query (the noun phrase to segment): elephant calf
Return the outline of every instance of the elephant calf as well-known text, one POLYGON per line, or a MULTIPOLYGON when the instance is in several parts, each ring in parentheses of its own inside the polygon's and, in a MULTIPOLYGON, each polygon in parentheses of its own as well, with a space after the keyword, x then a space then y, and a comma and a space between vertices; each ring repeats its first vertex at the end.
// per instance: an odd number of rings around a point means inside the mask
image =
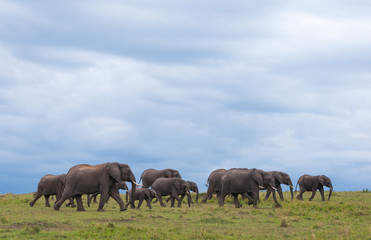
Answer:
MULTIPOLYGON (((147 208, 148 206, 150 210, 152 208, 151 203, 154 198, 157 198, 157 194, 156 193, 153 189, 145 188, 137 188, 134 195, 134 200, 139 200, 139 205, 138 203, 137 209, 139 209, 144 199, 147 203, 147 208)), ((129 202, 128 201, 128 196, 130 196, 132 194, 131 189, 130 191, 126 193, 126 202, 127 202, 126 206, 127 206, 131 203, 129 202)))
POLYGON ((179 198, 179 194, 180 195, 186 194, 188 198, 188 204, 189 208, 192 200, 189 190, 189 187, 185 181, 181 179, 177 178, 158 178, 151 186, 155 191, 157 193, 157 197, 160 202, 161 206, 163 207, 167 206, 163 203, 162 198, 162 196, 166 196, 170 195, 171 199, 171 207, 174 207, 174 199, 178 200, 178 207, 182 206, 181 205, 181 202, 179 198))
MULTIPOLYGON (((40 197, 44 196, 45 198, 45 205, 46 207, 50 207, 49 198, 51 196, 56 195, 56 201, 58 201, 61 197, 64 189, 66 178, 66 174, 57 175, 53 175, 50 174, 43 176, 40 180, 38 184, 37 191, 35 194, 35 198, 28 204, 32 207, 33 207, 35 203, 40 197)), ((69 198, 70 203, 68 204, 73 207, 77 206, 73 203, 73 198, 69 198)))
POLYGON ((319 190, 321 195, 322 201, 325 201, 324 194, 324 190, 323 186, 330 188, 330 190, 328 200, 330 200, 331 195, 333 188, 330 178, 324 175, 313 176, 309 175, 302 175, 298 180, 296 187, 296 189, 298 184, 299 184, 300 192, 297 196, 296 198, 299 200, 303 200, 302 196, 305 191, 312 191, 312 196, 307 200, 311 201, 314 197, 316 193, 317 190, 319 190))

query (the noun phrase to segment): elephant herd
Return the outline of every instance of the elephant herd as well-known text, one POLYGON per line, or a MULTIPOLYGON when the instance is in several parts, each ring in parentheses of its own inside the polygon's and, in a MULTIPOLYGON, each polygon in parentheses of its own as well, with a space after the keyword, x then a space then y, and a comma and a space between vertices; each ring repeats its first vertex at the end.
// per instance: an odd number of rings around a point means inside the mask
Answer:
MULTIPOLYGON (((144 200, 150 209, 153 198, 160 202, 161 207, 166 206, 163 200, 163 196, 169 196, 165 202, 171 201, 171 207, 175 207, 175 199, 179 208, 186 195, 189 208, 193 202, 190 191, 195 191, 197 204, 199 191, 196 183, 182 179, 179 171, 172 169, 157 170, 153 169, 148 169, 143 172, 140 179, 143 185, 138 184, 132 171, 128 165, 115 162, 96 165, 81 164, 72 167, 66 174, 56 175, 46 175, 39 181, 35 198, 28 204, 32 207, 40 197, 45 196, 45 206, 50 207, 49 199, 50 195, 56 195, 56 201, 54 205, 54 210, 58 211, 65 200, 69 201, 68 205, 73 207, 77 206, 77 211, 85 211, 82 201, 82 194, 88 194, 88 207, 93 198, 100 194, 100 198, 97 211, 103 211, 104 205, 111 196, 118 204, 121 212, 129 207, 135 208, 135 200, 139 201, 137 208, 139 208, 144 200), (119 193, 119 189, 126 190, 126 205, 122 200, 119 193), (125 182, 131 182, 130 192, 125 182)), ((228 169, 218 169, 212 172, 207 181, 208 190, 201 203, 205 203, 215 194, 218 196, 219 206, 224 206, 225 196, 232 196, 235 207, 238 208, 242 206, 238 200, 238 195, 248 199, 248 204, 256 208, 259 201, 259 190, 267 190, 265 200, 272 194, 275 204, 281 206, 276 198, 276 190, 281 200, 284 201, 281 184, 285 184, 290 187, 291 199, 293 199, 293 185, 289 175, 279 171, 265 171, 258 169, 232 168, 228 169)), ((322 201, 324 201, 324 186, 330 188, 328 200, 331 198, 332 184, 330 179, 323 175, 318 176, 302 175, 295 186, 299 185, 300 191, 297 197, 298 200, 303 200, 302 196, 305 191, 311 191, 312 195, 309 200, 313 199, 317 190, 321 193, 322 201)))

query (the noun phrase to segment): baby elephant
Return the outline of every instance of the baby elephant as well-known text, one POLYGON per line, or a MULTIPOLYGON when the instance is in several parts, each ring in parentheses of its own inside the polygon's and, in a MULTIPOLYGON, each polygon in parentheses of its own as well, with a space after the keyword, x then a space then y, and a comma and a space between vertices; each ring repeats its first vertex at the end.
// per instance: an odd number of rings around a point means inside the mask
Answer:
MULTIPOLYGON (((156 193, 153 189, 145 188, 137 188, 135 191, 134 199, 137 200, 139 200, 139 205, 138 203, 137 209, 139 209, 144 199, 147 203, 147 208, 148 206, 150 210, 151 208, 151 203, 154 198, 157 198, 157 194, 156 193)), ((126 195, 126 203, 127 201, 126 208, 130 203, 129 201, 128 203, 128 198, 132 193, 131 189, 126 195)))
POLYGON ((320 190, 322 201, 325 201, 324 194, 324 186, 325 186, 331 189, 330 190, 328 200, 330 200, 331 195, 333 188, 330 178, 324 175, 314 176, 306 175, 302 175, 299 179, 296 185, 296 189, 298 184, 299 184, 300 192, 297 196, 296 198, 299 200, 303 200, 302 196, 305 191, 312 191, 312 196, 307 200, 311 201, 314 197, 318 188, 319 192, 320 190))
POLYGON ((152 185, 152 187, 156 192, 159 200, 162 207, 163 207, 167 206, 163 203, 162 198, 162 196, 166 196, 170 195, 171 199, 171 207, 174 207, 174 199, 178 200, 178 207, 182 206, 181 205, 181 202, 179 198, 179 194, 180 195, 186 194, 188 198, 188 206, 190 207, 192 200, 189 187, 185 181, 181 179, 177 178, 158 178, 152 185))

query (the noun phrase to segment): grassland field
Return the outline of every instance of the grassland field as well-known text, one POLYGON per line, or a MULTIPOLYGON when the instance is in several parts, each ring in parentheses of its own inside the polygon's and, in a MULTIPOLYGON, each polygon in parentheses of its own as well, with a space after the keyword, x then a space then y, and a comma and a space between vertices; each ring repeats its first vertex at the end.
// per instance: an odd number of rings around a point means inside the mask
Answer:
MULTIPOLYGON (((258 204, 258 209, 254 209, 241 199, 242 208, 235 208, 231 198, 227 198, 224 207, 219 207, 215 196, 205 204, 194 204, 189 208, 184 202, 181 207, 171 208, 169 203, 166 207, 160 207, 159 203, 152 204, 152 209, 148 209, 144 202, 140 209, 129 209, 120 213, 118 204, 111 198, 104 208, 105 212, 97 212, 98 203, 93 203, 91 207, 86 207, 86 196, 84 200, 85 212, 78 212, 73 208, 62 206, 59 212, 45 206, 44 198, 40 198, 32 209, 28 204, 33 199, 33 194, 22 194, 18 195, 10 194, 0 195, 0 239, 371 239, 371 192, 366 191, 358 192, 334 192, 329 202, 321 202, 319 192, 311 203, 307 200, 311 193, 304 193, 304 201, 288 200, 282 203, 282 208, 276 208, 271 198, 258 204)), ((284 192, 285 199, 289 199, 289 192, 284 192)), ((259 197, 263 199, 265 193, 261 192, 259 197)))

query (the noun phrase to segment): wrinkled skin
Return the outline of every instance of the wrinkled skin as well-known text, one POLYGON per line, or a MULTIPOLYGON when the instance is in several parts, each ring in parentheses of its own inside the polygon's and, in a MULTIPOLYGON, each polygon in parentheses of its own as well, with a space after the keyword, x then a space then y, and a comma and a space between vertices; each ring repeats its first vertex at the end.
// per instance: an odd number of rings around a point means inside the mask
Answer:
MULTIPOLYGON (((98 203, 97 202, 96 198, 99 193, 95 193, 93 194, 89 194, 87 197, 87 204, 89 208, 90 206, 92 199, 94 203, 98 203)), ((126 183, 121 184, 121 185, 117 183, 116 182, 116 187, 119 189, 125 190, 126 192, 128 191, 128 187, 127 187, 126 183)), ((106 203, 108 203, 109 198, 108 198, 106 203)))
MULTIPOLYGON (((290 187, 291 199, 292 201, 294 196, 293 191, 293 185, 290 176, 286 173, 279 171, 267 171, 271 176, 274 179, 275 183, 274 187, 276 188, 282 202, 284 199, 281 184, 284 184, 289 186, 290 187)), ((269 197, 272 191, 272 188, 267 188, 267 192, 265 198, 266 201, 269 197)))
MULTIPOLYGON (((64 189, 66 177, 66 174, 56 175, 51 175, 49 174, 44 176, 39 180, 37 191, 35 194, 35 198, 28 204, 32 207, 33 207, 35 203, 41 196, 45 196, 45 205, 46 207, 50 207, 49 198, 51 196, 56 195, 56 201, 58 201, 61 197, 64 189)), ((69 204, 70 206, 75 207, 75 205, 73 201, 73 198, 69 198, 70 203, 69 204)))
MULTIPOLYGON (((156 193, 153 189, 145 188, 137 188, 135 192, 134 200, 139 200, 139 202, 137 208, 138 210, 144 200, 147 202, 147 207, 152 210, 151 203, 154 198, 157 198, 157 194, 156 193)), ((132 194, 130 189, 130 191, 126 193, 126 202, 127 202, 126 206, 130 204, 130 202, 128 202, 128 196, 132 194)))
MULTIPOLYGON (((198 196, 199 192, 198 187, 196 183, 191 181, 186 181, 186 183, 188 186, 189 190, 196 193, 196 203, 198 203, 198 196)), ((182 202, 186 194, 182 194, 184 195, 181 195, 180 201, 182 202)), ((167 203, 170 199, 170 198, 169 196, 166 200, 167 203)), ((192 202, 193 204, 193 201, 192 202)))
POLYGON ((209 175, 208 180, 208 186, 207 193, 204 198, 203 197, 202 203, 206 203, 207 200, 211 199, 213 194, 217 194, 217 196, 218 198, 220 193, 221 187, 221 180, 223 176, 227 171, 226 169, 219 169, 215 170, 209 175))
MULTIPOLYGON (((60 207, 66 199, 73 196, 76 198, 77 206, 77 211, 86 211, 84 210, 81 198, 82 194, 91 194, 99 192, 100 196, 98 211, 103 211, 104 205, 109 197, 111 197, 120 205, 120 211, 123 211, 127 209, 124 204, 119 194, 116 183, 123 185, 125 181, 131 182, 133 191, 135 194, 136 185, 135 178, 128 164, 112 163, 103 163, 95 166, 84 164, 75 166, 70 169, 66 176, 66 184, 61 199, 54 204, 54 209, 58 211, 60 207)), ((134 204, 134 199, 131 203, 134 204)))
POLYGON ((298 184, 301 192, 295 197, 299 200, 303 200, 302 196, 305 191, 311 191, 312 193, 311 197, 307 200, 311 201, 314 197, 316 193, 317 190, 319 190, 321 195, 321 200, 325 202, 324 191, 324 186, 325 186, 331 189, 330 190, 328 200, 330 200, 331 195, 333 188, 331 180, 327 176, 323 175, 314 176, 308 175, 302 175, 298 180, 296 187, 296 189, 298 184))
POLYGON ((157 200, 160 201, 161 206, 163 207, 167 206, 163 203, 162 198, 162 196, 166 196, 170 195, 171 203, 171 207, 174 207, 174 200, 176 199, 178 202, 178 207, 182 206, 181 205, 181 202, 179 198, 179 194, 180 195, 186 194, 188 198, 188 206, 190 207, 192 200, 187 183, 183 180, 178 178, 159 178, 151 185, 152 189, 156 191, 157 196, 157 200))
POLYGON ((156 179, 161 178, 177 178, 181 179, 181 177, 179 171, 172 169, 154 170, 156 169, 148 169, 144 171, 141 176, 141 180, 143 181, 143 186, 144 188, 148 188, 154 183, 156 179))
MULTIPOLYGON (((222 178, 221 191, 219 198, 219 206, 224 206, 224 202, 226 195, 231 194, 234 198, 234 202, 236 209, 242 206, 238 200, 238 194, 247 194, 251 197, 253 206, 255 208, 257 208, 257 204, 259 197, 259 191, 260 187, 274 187, 274 182, 271 176, 266 172, 262 170, 257 169, 235 168, 227 171, 222 178)), ((277 206, 281 207, 276 198, 275 192, 273 189, 273 198, 277 206)))

